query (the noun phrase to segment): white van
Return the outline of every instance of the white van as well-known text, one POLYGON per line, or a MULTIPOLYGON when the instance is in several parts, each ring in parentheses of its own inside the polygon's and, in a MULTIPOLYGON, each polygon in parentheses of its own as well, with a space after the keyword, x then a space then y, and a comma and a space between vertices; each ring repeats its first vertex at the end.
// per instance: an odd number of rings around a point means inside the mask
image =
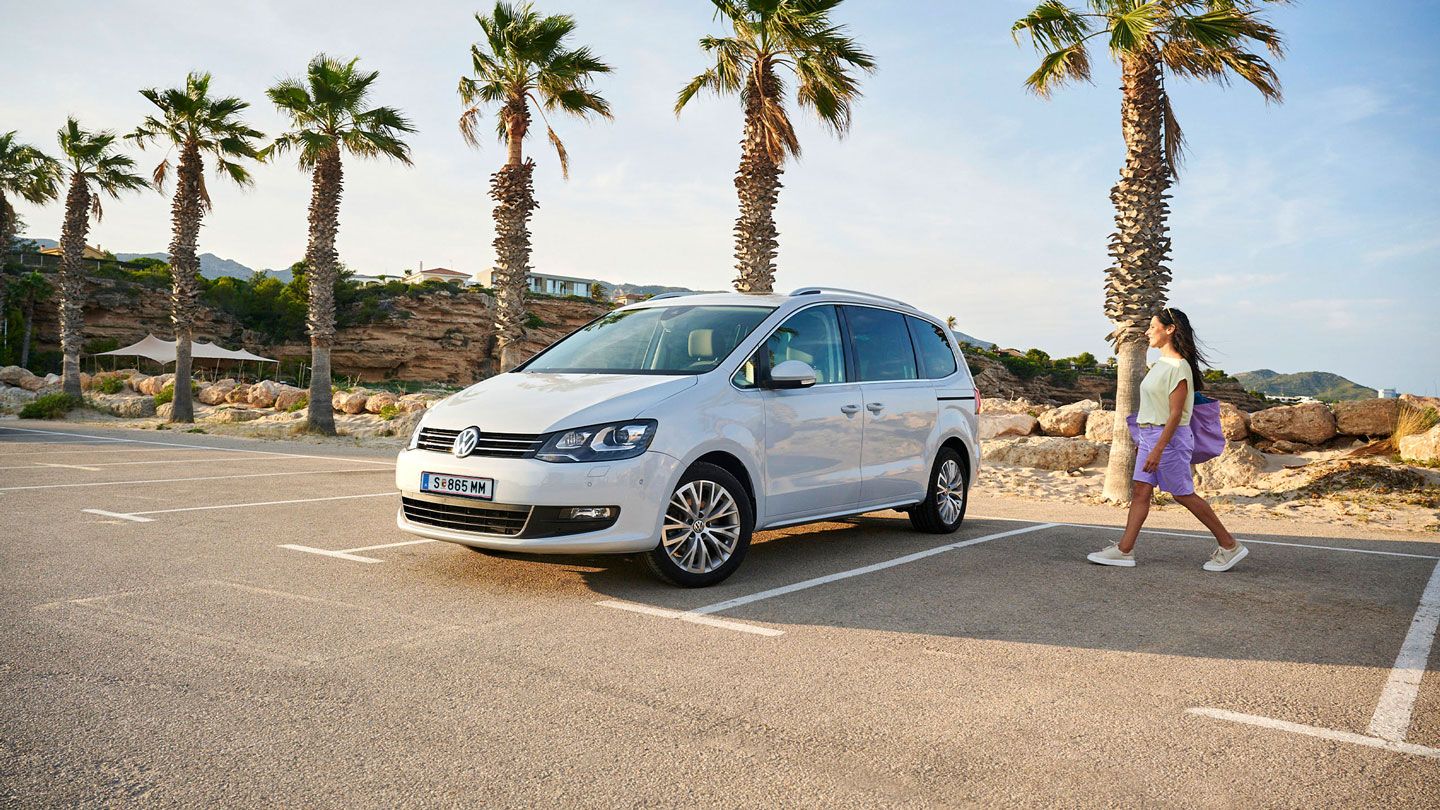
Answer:
POLYGON ((960 527, 979 461, 977 436, 978 390, 951 333, 940 322, 897 300, 843 290, 804 288, 787 295, 709 294, 658 297, 610 312, 577 330, 511 372, 491 377, 446 399, 428 410, 397 462, 396 483, 403 497, 396 524, 406 532, 481 549, 550 553, 641 553, 660 578, 693 588, 721 582, 740 566, 754 531, 891 508, 906 510, 916 530, 946 534, 960 527))

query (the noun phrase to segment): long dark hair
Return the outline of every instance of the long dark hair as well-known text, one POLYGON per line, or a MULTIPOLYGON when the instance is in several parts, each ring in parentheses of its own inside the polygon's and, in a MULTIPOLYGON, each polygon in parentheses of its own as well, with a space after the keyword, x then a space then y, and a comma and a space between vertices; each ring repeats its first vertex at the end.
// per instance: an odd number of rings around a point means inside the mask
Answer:
POLYGON ((1201 363, 1210 365, 1208 360, 1201 351, 1189 318, 1183 311, 1166 306, 1156 316, 1164 326, 1176 326, 1172 339, 1174 347, 1191 367, 1196 392, 1205 389, 1204 380, 1200 367, 1201 363))

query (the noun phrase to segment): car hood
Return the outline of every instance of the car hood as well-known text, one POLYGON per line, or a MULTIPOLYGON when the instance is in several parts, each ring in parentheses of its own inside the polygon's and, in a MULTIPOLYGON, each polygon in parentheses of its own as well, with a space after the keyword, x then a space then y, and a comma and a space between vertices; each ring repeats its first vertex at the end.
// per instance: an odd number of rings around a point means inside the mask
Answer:
POLYGON ((513 372, 494 376, 445 399, 431 408, 423 420, 428 428, 457 429, 473 425, 485 432, 537 434, 589 425, 635 418, 659 402, 695 385, 696 376, 537 373, 513 372))

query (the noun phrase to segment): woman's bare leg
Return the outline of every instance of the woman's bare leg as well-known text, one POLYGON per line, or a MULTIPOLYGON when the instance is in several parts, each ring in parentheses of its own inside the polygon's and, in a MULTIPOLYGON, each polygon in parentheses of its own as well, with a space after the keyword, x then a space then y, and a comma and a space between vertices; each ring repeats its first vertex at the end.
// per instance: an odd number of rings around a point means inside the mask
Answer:
POLYGON ((1235 539, 1225 527, 1213 510, 1204 499, 1193 493, 1185 496, 1176 496, 1175 500, 1183 505, 1197 517, 1204 526, 1212 532, 1220 546, 1227 549, 1233 548, 1236 543, 1235 539))
POLYGON ((1137 481, 1133 482, 1132 497, 1125 530, 1118 544, 1120 552, 1128 554, 1132 552, 1138 538, 1139 533, 1148 515, 1150 509, 1152 493, 1154 489, 1153 485, 1137 481))

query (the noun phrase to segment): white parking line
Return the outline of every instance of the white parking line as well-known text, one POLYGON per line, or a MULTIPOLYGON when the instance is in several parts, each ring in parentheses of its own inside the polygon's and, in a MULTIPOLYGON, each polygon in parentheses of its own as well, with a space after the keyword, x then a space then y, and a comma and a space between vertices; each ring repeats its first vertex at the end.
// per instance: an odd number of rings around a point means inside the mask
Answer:
POLYGON ((17 431, 34 434, 43 434, 111 442, 118 442, 192 449, 199 449, 223 452, 255 453, 259 454, 283 456, 293 458, 308 458, 382 465, 393 467, 393 462, 364 459, 365 458, 325 456, 309 454, 300 454, 227 447, 109 437, 25 428, 0 427, 0 431, 17 431))
POLYGON ((34 469, 44 467, 55 467, 97 471, 104 467, 157 464, 176 464, 213 462, 222 460, 227 463, 235 461, 243 461, 264 462, 284 460, 280 457, 266 455, 249 458, 236 458, 232 456, 200 458, 145 460, 114 462, 102 462, 85 465, 62 464, 50 462, 33 462, 27 465, 7 466, 0 466, 0 470, 15 470, 34 469))
POLYGON ((698 624, 771 637, 783 635, 784 631, 743 622, 720 619, 691 612, 667 609, 647 605, 616 600, 603 600, 595 603, 596 605, 698 624))
POLYGON ((1056 523, 1043 523, 948 544, 882 562, 832 574, 731 599, 694 609, 689 612, 703 615, 722 611, 806 589, 920 560, 948 551, 955 550, 1003 538, 1056 527, 1056 523))
POLYGON ((27 465, 20 467, 0 467, 0 470, 9 469, 23 469, 48 468, 57 468, 76 469, 88 471, 100 471, 99 467, 91 466, 73 465, 37 462, 31 465, 27 465))
POLYGON ((338 550, 321 549, 297 544, 282 544, 277 547, 285 549, 328 556, 351 561, 365 563, 382 563, 383 560, 358 555, 353 552, 367 551, 436 542, 438 541, 428 539, 424 539, 338 550))
POLYGON ((1414 744, 1301 724, 1259 716, 1211 708, 1190 708, 1185 711, 1191 714, 1341 742, 1349 743, 1427 757, 1440 759, 1440 749, 1414 744))
POLYGON ((129 513, 117 513, 95 509, 82 509, 83 512, 141 522, 153 522, 152 518, 142 516, 185 512, 240 508, 342 500, 393 496, 397 494, 393 491, 388 492, 285 500, 212 505, 155 510, 140 511, 129 513))
POLYGON ((1440 565, 1437 564, 1422 594, 1419 605, 1382 693, 1368 731, 1369 735, 1396 742, 1403 742, 1410 726, 1411 716, 1436 632, 1440 624, 1440 565))
POLYGON ((389 470, 378 470, 371 468, 353 468, 334 470, 313 470, 214 476, 189 477, 105 482, 90 482, 0 487, 0 492, 68 488, 114 486, 192 481, 202 481, 301 475, 324 475, 346 473, 389 473, 389 470))

